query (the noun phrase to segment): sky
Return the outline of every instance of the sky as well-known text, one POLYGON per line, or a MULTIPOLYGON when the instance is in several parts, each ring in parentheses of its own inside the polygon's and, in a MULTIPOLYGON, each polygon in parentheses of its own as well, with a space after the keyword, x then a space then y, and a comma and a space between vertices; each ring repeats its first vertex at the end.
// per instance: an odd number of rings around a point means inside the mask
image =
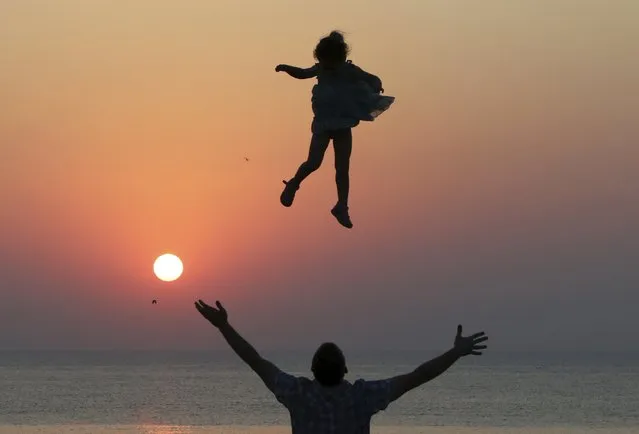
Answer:
POLYGON ((208 1, 4 0, 0 10, 0 349, 218 349, 226 344, 193 307, 194 299, 222 300, 235 327, 258 348, 311 348, 330 340, 347 349, 449 349, 459 322, 469 332, 484 330, 490 337, 490 351, 622 351, 639 347, 639 138, 639 56, 639 5, 636 1, 552 0, 444 0, 208 1), (281 187, 307 155, 312 115, 309 97, 314 80, 296 80, 273 70, 280 63, 310 67, 315 43, 332 29, 344 30, 354 63, 381 77, 386 94, 397 97, 394 105, 376 120, 355 127, 351 171, 351 231, 339 226, 329 212, 336 200, 332 148, 327 152, 323 167, 304 182, 291 209, 279 205, 281 187), (181 256, 185 269, 181 280, 161 283, 153 274, 153 260, 166 251, 181 256))

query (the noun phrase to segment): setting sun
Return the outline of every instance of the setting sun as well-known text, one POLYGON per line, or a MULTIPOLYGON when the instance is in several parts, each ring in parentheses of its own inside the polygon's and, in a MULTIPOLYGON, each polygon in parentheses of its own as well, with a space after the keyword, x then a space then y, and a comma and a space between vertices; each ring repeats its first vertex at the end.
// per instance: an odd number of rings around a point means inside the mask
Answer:
POLYGON ((173 281, 179 278, 183 271, 183 264, 180 258, 175 255, 166 253, 160 256, 155 260, 153 268, 155 274, 160 280, 168 282, 173 281))

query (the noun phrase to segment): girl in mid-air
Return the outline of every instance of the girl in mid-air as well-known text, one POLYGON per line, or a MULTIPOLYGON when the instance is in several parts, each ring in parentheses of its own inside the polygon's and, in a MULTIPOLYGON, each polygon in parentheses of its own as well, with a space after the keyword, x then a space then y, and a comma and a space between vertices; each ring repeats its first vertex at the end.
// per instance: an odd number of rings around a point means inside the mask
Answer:
POLYGON ((314 115, 311 128, 312 136, 307 160, 301 164, 294 177, 284 182, 285 186, 280 198, 282 205, 290 208, 301 182, 309 175, 320 167, 329 143, 333 139, 338 202, 330 211, 340 224, 348 228, 353 227, 348 210, 349 178, 349 166, 352 147, 352 128, 358 125, 360 121, 372 121, 391 106, 396 98, 380 95, 383 91, 381 79, 363 70, 347 59, 349 48, 340 32, 332 31, 330 35, 321 39, 314 50, 314 56, 317 62, 314 66, 305 69, 287 65, 278 65, 275 70, 285 72, 296 79, 306 79, 317 77, 317 82, 312 91, 312 107, 314 115))

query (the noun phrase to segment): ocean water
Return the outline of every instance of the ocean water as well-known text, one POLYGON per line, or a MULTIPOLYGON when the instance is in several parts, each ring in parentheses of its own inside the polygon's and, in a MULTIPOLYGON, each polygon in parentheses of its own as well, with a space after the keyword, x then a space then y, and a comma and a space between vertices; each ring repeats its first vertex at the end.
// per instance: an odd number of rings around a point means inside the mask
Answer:
MULTIPOLYGON (((220 352, 152 352, 84 351, 0 352, 0 433, 105 433, 109 432, 158 434, 179 433, 277 434, 290 432, 288 414, 256 376, 229 350, 220 352)), ((578 354, 486 353, 483 357, 465 358, 439 378, 405 395, 373 418, 373 433, 393 434, 582 433, 639 433, 639 354, 578 354)), ((380 379, 409 371, 436 354, 421 352, 363 352, 347 355, 351 381, 357 378, 380 379)), ((308 375, 311 353, 273 352, 265 355, 283 369, 295 375, 308 375)))

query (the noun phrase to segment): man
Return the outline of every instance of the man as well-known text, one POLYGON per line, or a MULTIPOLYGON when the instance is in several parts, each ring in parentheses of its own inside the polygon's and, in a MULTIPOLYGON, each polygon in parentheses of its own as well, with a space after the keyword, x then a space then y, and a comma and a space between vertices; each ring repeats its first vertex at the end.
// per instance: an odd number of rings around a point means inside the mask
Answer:
POLYGON ((289 410, 293 434, 369 434, 371 417, 407 392, 433 379, 443 373, 462 357, 468 355, 480 355, 487 345, 479 345, 488 339, 483 332, 466 337, 462 337, 462 325, 458 326, 453 348, 438 357, 424 363, 410 373, 396 376, 389 379, 373 381, 358 380, 351 384, 343 378, 347 371, 344 355, 334 343, 323 343, 314 354, 311 369, 314 375, 314 380, 302 377, 295 377, 283 372, 272 363, 261 357, 257 351, 235 331, 228 321, 228 314, 220 302, 216 301, 217 308, 210 306, 200 300, 194 304, 202 316, 219 329, 225 339, 238 356, 253 369, 280 403, 289 410))

